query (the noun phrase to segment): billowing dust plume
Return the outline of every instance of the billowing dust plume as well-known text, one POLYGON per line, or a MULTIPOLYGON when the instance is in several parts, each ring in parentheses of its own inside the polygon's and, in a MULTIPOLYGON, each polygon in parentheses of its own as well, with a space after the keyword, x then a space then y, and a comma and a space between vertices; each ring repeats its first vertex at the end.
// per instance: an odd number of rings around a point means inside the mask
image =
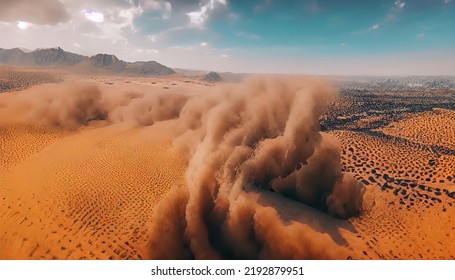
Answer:
POLYGON ((5 100, 0 98, 0 116, 3 122, 18 123, 29 125, 44 125, 73 130, 97 120, 106 120, 112 123, 133 122, 143 126, 151 125, 155 122, 177 118, 188 97, 181 94, 173 94, 155 93, 147 95, 143 93, 129 92, 119 94, 103 93, 97 85, 89 83, 81 84, 67 83, 65 84, 48 84, 15 95, 5 100))
POLYGON ((149 258, 195 258, 199 259, 244 258, 337 258, 337 247, 328 235, 316 232, 304 224, 284 222, 277 209, 263 206, 258 198, 261 193, 273 191, 284 196, 343 219, 358 215, 361 208, 364 189, 351 175, 342 173, 339 146, 336 140, 327 134, 320 132, 319 117, 336 96, 335 90, 321 81, 312 79, 256 78, 242 84, 218 87, 205 94, 190 96, 184 94, 148 93, 131 93, 116 95, 109 92, 102 93, 96 86, 82 86, 68 85, 48 87, 27 96, 21 95, 7 104, 0 104, 0 115, 15 118, 26 123, 41 123, 74 129, 93 120, 104 120, 109 123, 134 122, 138 125, 152 125, 156 122, 172 120, 176 134, 172 144, 185 155, 188 162, 186 187, 173 189, 155 209, 149 251, 149 258))
POLYGON ((64 85, 45 85, 31 92, 26 92, 13 96, 5 101, 0 101, 0 114, 2 121, 35 125, 44 125, 60 127, 68 129, 74 129, 87 124, 91 121, 104 119, 107 115, 107 111, 102 104, 102 94, 98 87, 94 85, 62 84, 64 85))
POLYGON ((295 79, 256 79, 239 86, 228 87, 218 92, 189 99, 180 113, 179 120, 181 134, 173 143, 188 154, 187 190, 174 190, 157 208, 151 244, 151 258, 192 258, 203 259, 238 258, 332 258, 334 252, 327 249, 333 241, 302 226, 284 224, 273 209, 267 209, 259 206, 254 192, 271 190, 340 218, 358 215, 362 205, 363 186, 350 175, 341 173, 341 162, 338 143, 331 136, 320 132, 319 118, 335 97, 335 91, 320 81, 295 79))

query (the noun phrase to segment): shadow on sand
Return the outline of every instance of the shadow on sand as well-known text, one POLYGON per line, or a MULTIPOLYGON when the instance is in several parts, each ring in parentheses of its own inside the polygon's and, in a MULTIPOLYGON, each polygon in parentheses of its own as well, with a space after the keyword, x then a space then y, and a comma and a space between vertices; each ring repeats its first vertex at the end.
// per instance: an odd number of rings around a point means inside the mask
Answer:
POLYGON ((337 219, 327 214, 306 205, 282 196, 271 191, 255 189, 247 191, 256 195, 257 195, 257 204, 264 207, 273 207, 277 212, 284 224, 295 222, 304 224, 318 232, 327 234, 339 245, 345 245, 347 242, 339 232, 340 229, 344 229, 354 233, 358 233, 350 221, 337 219))

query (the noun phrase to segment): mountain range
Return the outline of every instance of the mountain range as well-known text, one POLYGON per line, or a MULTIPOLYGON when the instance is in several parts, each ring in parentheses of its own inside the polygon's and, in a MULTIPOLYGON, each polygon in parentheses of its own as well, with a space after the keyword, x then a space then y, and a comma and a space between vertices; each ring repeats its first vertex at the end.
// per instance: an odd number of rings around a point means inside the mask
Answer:
POLYGON ((175 74, 174 70, 155 61, 148 61, 126 62, 117 58, 115 55, 105 54, 99 54, 92 56, 85 56, 65 51, 59 47, 57 48, 37 49, 33 51, 25 51, 19 48, 7 49, 0 48, 0 64, 30 67, 63 67, 78 71, 82 71, 92 73, 100 73, 126 75, 151 76, 166 75, 175 74))

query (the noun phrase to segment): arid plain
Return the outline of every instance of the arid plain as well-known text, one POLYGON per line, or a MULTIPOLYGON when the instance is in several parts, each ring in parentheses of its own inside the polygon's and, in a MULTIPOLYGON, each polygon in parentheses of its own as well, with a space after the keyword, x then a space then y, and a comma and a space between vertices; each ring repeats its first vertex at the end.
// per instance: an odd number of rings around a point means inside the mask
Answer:
POLYGON ((185 258, 210 259, 455 259, 455 251, 455 93, 453 88, 360 90, 312 77, 253 77, 242 83, 232 84, 205 81, 180 74, 151 78, 72 74, 57 70, 44 71, 1 67, 0 79, 0 259, 181 259, 185 258))

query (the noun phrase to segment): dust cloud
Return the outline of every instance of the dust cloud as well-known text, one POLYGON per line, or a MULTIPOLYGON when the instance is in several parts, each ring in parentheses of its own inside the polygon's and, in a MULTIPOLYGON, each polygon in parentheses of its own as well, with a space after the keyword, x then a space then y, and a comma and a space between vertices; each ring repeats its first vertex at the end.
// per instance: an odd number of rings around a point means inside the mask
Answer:
POLYGON ((358 215, 361 210, 364 187, 349 174, 342 173, 338 141, 327 134, 320 132, 319 118, 336 96, 336 90, 323 81, 315 79, 263 77, 251 79, 241 85, 227 85, 213 88, 210 92, 193 96, 176 93, 158 93, 154 94, 130 93, 119 95, 103 92, 95 85, 55 85, 43 87, 29 94, 20 94, 0 104, 0 116, 9 120, 31 124, 44 124, 70 129, 76 129, 93 121, 102 120, 108 124, 134 121, 139 126, 152 125, 156 122, 173 120, 176 136, 171 144, 182 153, 187 161, 186 187, 172 189, 155 209, 148 252, 148 258, 179 259, 183 258, 210 259, 300 258, 313 259, 337 258, 337 246, 329 236, 315 231, 305 224, 283 222, 276 208, 262 206, 257 198, 259 193, 272 191, 342 219, 358 215))
POLYGON ((364 188, 351 175, 342 173, 338 142, 330 136, 320 132, 319 117, 336 96, 335 90, 321 81, 306 79, 269 79, 253 79, 241 85, 223 88, 219 92, 193 97, 183 107, 179 117, 181 135, 174 140, 174 145, 186 152, 189 162, 187 173, 187 190, 174 190, 158 207, 155 214, 154 235, 151 242, 152 258, 176 258, 187 257, 199 259, 240 258, 335 258, 331 239, 299 224, 285 225, 274 210, 260 207, 252 194, 256 191, 271 190, 340 218, 345 219, 360 213, 364 188))
POLYGON ((75 84, 53 85, 48 85, 42 86, 32 92, 25 92, 11 96, 4 101, 0 101, 3 106, 0 105, 0 114, 3 122, 21 123, 31 125, 43 125, 74 129, 87 124, 91 121, 104 119, 107 115, 107 112, 103 106, 102 101, 102 94, 98 87, 94 85, 81 85, 75 84))

